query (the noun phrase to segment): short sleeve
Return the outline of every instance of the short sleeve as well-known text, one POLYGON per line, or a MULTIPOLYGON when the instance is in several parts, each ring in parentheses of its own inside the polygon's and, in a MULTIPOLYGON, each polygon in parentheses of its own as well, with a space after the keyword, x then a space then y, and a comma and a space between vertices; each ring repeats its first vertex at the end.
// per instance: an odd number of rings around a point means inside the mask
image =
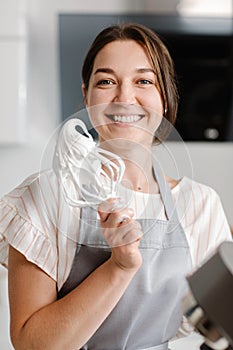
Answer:
MULTIPOLYGON (((22 184, 0 200, 0 263, 7 268, 8 260, 9 244, 25 256, 27 260, 35 264, 55 280, 57 280, 57 252, 56 229, 53 221, 46 210, 46 204, 48 201, 54 204, 55 200, 51 201, 51 196, 55 196, 55 193, 52 189, 52 178, 48 179, 47 188, 41 186, 38 175, 27 179, 22 184), (46 191, 46 197, 44 195, 46 191)), ((50 211, 55 211, 50 205, 50 211)))
POLYGON ((205 259, 213 253, 223 241, 232 240, 229 223, 228 223, 219 195, 210 187, 187 179, 181 191, 178 201, 178 210, 180 219, 189 243, 193 266, 194 269, 201 265, 205 259))

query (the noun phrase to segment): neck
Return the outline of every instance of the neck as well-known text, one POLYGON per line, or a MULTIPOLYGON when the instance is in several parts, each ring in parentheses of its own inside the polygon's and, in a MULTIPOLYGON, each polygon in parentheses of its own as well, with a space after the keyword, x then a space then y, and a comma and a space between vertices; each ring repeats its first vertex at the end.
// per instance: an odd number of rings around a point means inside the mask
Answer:
POLYGON ((122 185, 131 189, 135 191, 139 191, 147 193, 158 193, 158 187, 153 174, 153 171, 151 159, 149 160, 141 163, 140 165, 128 160, 126 161, 125 162, 126 167, 122 183, 122 185))
POLYGON ((139 144, 136 142, 130 140, 116 139, 111 139, 109 140, 105 140, 100 142, 100 147, 118 155, 125 161, 129 160, 130 161, 142 166, 147 162, 151 160, 151 145, 150 143, 146 144, 139 144))
POLYGON ((105 149, 118 155, 122 158, 126 166, 124 176, 122 181, 122 185, 133 190, 137 191, 141 191, 147 193, 158 193, 158 187, 153 174, 152 158, 152 154, 151 145, 143 145, 135 143, 128 141, 124 142, 121 138, 119 141, 114 139, 100 144, 100 147, 105 149))

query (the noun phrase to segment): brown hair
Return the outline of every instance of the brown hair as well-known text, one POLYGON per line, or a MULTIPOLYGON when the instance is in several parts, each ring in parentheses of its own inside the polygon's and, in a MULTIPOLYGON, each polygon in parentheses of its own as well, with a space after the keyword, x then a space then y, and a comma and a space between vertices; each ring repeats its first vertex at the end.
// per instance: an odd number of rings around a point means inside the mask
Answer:
POLYGON ((118 40, 133 40, 140 44, 147 52, 153 68, 154 68, 157 74, 158 82, 158 88, 160 92, 164 109, 164 115, 169 122, 174 125, 176 118, 178 103, 178 97, 175 79, 174 65, 170 55, 166 47, 157 34, 148 28, 142 25, 133 23, 126 23, 124 24, 111 26, 106 28, 99 33, 93 42, 85 58, 82 70, 82 78, 86 90, 88 90, 89 82, 93 67, 95 58, 99 51, 108 43, 118 40))

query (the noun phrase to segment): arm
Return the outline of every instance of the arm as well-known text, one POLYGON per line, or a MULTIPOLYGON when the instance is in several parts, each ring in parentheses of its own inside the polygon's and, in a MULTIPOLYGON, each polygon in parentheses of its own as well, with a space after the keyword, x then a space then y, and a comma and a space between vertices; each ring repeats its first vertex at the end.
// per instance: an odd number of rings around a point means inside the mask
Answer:
MULTIPOLYGON (((71 350, 82 347, 99 327, 115 306, 123 294, 130 282, 141 265, 140 253, 138 247, 139 243, 139 239, 135 239, 133 243, 118 247, 113 248, 113 252, 111 258, 93 272, 91 275, 69 294, 60 300, 56 300, 56 282, 35 265, 26 260, 24 256, 11 247, 9 254, 9 292, 11 319, 11 332, 12 342, 16 350, 41 349, 71 350)), ((130 235, 135 229, 135 222, 132 219, 123 229, 124 233, 128 232, 130 235)), ((117 225, 118 216, 116 213, 109 215, 113 225, 117 225)))

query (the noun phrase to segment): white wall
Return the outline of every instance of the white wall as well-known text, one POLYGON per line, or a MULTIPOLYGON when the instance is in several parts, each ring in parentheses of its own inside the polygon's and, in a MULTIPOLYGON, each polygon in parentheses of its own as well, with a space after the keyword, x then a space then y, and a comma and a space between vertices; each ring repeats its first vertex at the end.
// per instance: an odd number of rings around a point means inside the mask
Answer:
MULTIPOLYGON (((71 12, 123 12, 131 11, 139 12, 145 10, 157 12, 174 12, 178 1, 123 0, 39 0, 26 0, 27 9, 28 37, 27 82, 27 126, 25 143, 0 146, 0 161, 1 167, 0 196, 7 192, 31 173, 39 170, 44 147, 49 137, 60 121, 59 84, 58 76, 57 15, 60 11, 71 12)), ((191 160, 195 179, 210 185, 216 189, 221 196, 229 221, 233 226, 233 212, 232 208, 233 196, 233 143, 220 144, 216 143, 187 143, 187 147, 191 160)), ((180 175, 186 174, 185 165, 178 145, 174 145, 174 151, 177 155, 180 175)), ((0 299, 0 324, 8 319, 5 302, 0 299)), ((0 349, 8 350, 7 345, 1 346, 6 334, 2 335, 2 327, 0 332, 0 349)), ((0 280, 0 294, 3 287, 5 293, 6 284, 0 280)))

